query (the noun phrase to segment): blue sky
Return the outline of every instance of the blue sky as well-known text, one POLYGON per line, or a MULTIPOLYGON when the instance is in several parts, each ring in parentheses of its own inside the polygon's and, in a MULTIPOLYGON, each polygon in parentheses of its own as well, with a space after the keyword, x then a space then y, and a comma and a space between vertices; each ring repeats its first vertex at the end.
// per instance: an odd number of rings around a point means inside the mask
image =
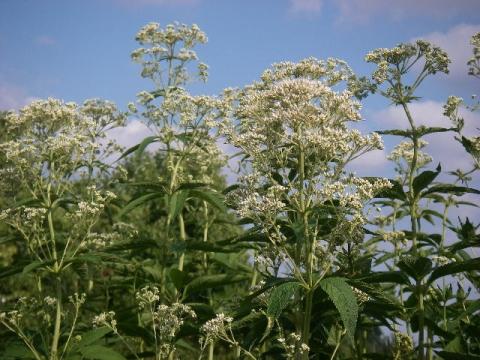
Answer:
MULTIPOLYGON (((191 89, 195 93, 217 94, 225 87, 244 85, 258 78, 261 72, 272 63, 284 60, 296 61, 309 56, 320 58, 337 57, 346 60, 358 74, 369 74, 373 68, 362 59, 369 50, 379 47, 389 47, 418 38, 425 38, 446 49, 453 60, 450 76, 440 76, 426 82, 420 90, 422 100, 411 107, 423 123, 448 125, 442 117, 441 107, 448 95, 455 94, 468 99, 471 94, 478 93, 479 81, 467 76, 466 62, 471 54, 469 37, 480 30, 480 0, 255 0, 0 0, 0 109, 19 108, 32 99, 53 96, 69 101, 83 102, 87 98, 98 97, 115 101, 122 110, 143 89, 151 89, 150 84, 139 76, 139 66, 130 60, 130 54, 137 46, 133 38, 142 25, 153 21, 165 25, 171 22, 196 23, 208 34, 209 42, 198 50, 200 59, 210 65, 210 80, 206 85, 194 84, 191 89)), ((365 130, 401 126, 405 123, 401 113, 378 96, 372 96, 364 102, 365 130)), ((431 140, 431 149, 451 170, 455 166, 468 166, 469 160, 448 133, 431 140)), ((358 165, 359 169, 372 174, 388 171, 385 154, 394 144, 392 139, 386 139, 387 150, 366 156, 358 165)), ((130 145, 146 134, 139 121, 132 121, 128 129, 115 135, 126 145, 130 145)), ((473 134, 480 125, 480 115, 466 113, 467 130, 473 134)))

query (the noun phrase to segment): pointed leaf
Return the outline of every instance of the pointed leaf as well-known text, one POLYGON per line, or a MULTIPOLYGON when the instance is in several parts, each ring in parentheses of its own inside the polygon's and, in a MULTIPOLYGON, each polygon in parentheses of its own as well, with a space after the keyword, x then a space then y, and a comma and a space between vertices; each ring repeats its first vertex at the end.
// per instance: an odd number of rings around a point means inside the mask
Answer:
POLYGON ((189 195, 192 197, 198 198, 205 201, 219 210, 223 211, 227 211, 222 194, 216 192, 209 189, 193 189, 189 191, 189 195))
POLYGON ((297 290, 301 285, 297 282, 287 282, 275 287, 271 293, 268 303, 267 311, 267 315, 272 318, 277 319, 281 315, 284 310, 291 302, 297 290))
POLYGON ((428 281, 430 283, 441 277, 458 273, 463 272, 476 271, 474 270, 480 271, 480 258, 475 258, 473 259, 467 260, 460 262, 456 262, 441 266, 434 269, 429 278, 428 281))
POLYGON ((160 198, 164 196, 164 192, 162 191, 157 191, 159 192, 155 192, 144 194, 136 198, 131 200, 120 212, 118 216, 121 217, 123 216, 134 209, 152 200, 160 198))
POLYGON ((422 190, 429 186, 433 181, 439 174, 441 172, 441 168, 440 163, 435 171, 429 171, 431 170, 424 171, 414 178, 413 183, 413 191, 415 196, 417 196, 420 192, 422 190))
POLYGON ((143 152, 148 145, 159 140, 160 139, 156 136, 149 136, 144 139, 138 144, 127 149, 116 161, 117 162, 119 161, 130 154, 134 152, 136 152, 139 154, 143 153, 143 152))
POLYGON ((320 285, 323 291, 325 291, 336 307, 339 313, 348 336, 352 343, 354 343, 354 337, 358 315, 358 310, 359 310, 355 294, 344 278, 336 277, 332 277, 321 280, 320 285))
POLYGON ((411 277, 416 280, 421 280, 431 271, 432 267, 432 262, 429 258, 423 257, 405 256, 397 265, 398 267, 411 277))

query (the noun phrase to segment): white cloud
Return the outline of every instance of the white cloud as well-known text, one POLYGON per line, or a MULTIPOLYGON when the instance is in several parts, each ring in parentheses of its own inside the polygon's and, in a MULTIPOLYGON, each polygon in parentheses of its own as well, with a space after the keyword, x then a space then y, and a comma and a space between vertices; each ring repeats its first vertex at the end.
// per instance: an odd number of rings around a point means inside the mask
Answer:
POLYGON ((8 83, 0 81, 0 110, 15 110, 21 108, 35 99, 34 97, 28 95, 26 91, 22 88, 18 86, 8 83))
POLYGON ((56 44, 56 40, 52 37, 47 35, 40 35, 35 38, 35 42, 37 45, 44 46, 51 46, 56 44))
MULTIPOLYGON (((457 0, 453 5, 451 0, 405 0, 399 1, 377 0, 330 0, 330 4, 336 8, 339 22, 344 23, 350 22, 357 23, 366 23, 379 17, 399 21, 409 18, 416 17, 442 19, 461 14, 468 14, 480 10, 480 2, 477 0, 457 0)), ((289 0, 290 6, 289 11, 297 13, 303 13, 309 15, 314 14, 318 14, 328 0, 289 0)))
MULTIPOLYGON (((451 171, 460 168, 465 170, 471 168, 471 159, 460 144, 454 138, 455 132, 444 132, 425 136, 425 138, 429 143, 426 150, 433 158, 434 163, 441 162, 444 170, 451 171)), ((451 123, 443 114, 443 103, 435 101, 423 101, 414 103, 409 106, 410 111, 417 125, 433 126, 437 127, 452 127, 451 123)), ((393 106, 380 111, 372 115, 372 119, 379 124, 379 128, 384 129, 394 129, 396 128, 405 129, 409 127, 408 122, 402 108, 393 106)), ((464 109, 461 113, 465 120, 465 125, 464 134, 468 136, 478 135, 477 127, 480 127, 480 114, 471 112, 464 109)))
POLYGON ((382 176, 385 172, 389 164, 385 150, 375 150, 367 153, 352 161, 349 165, 349 169, 356 172, 359 176, 376 176, 374 175, 382 176))
POLYGON ((293 13, 308 13, 306 14, 318 13, 320 12, 322 8, 323 2, 322 0, 289 0, 290 2, 290 11, 293 13))
MULTIPOLYGON (((125 127, 114 128, 108 132, 108 138, 114 140, 119 144, 123 146, 127 149, 141 142, 145 137, 153 135, 152 131, 144 124, 138 119, 134 119, 129 121, 125 127)), ((152 146, 148 148, 149 150, 153 148, 153 144, 152 146)))
POLYGON ((448 81, 452 80, 458 82, 467 80, 476 81, 472 77, 467 75, 468 69, 466 64, 472 55, 472 48, 470 44, 470 40, 471 36, 480 31, 480 24, 476 25, 461 24, 451 28, 445 32, 434 32, 417 37, 411 40, 424 39, 438 46, 447 52, 452 62, 449 67, 450 71, 449 75, 444 77, 448 81))
POLYGON ((345 21, 366 22, 380 16, 384 18, 388 18, 399 21, 400 20, 413 17, 447 18, 454 15, 463 14, 478 11, 480 8, 480 3, 476 0, 457 0, 453 5, 451 0, 408 0, 396 1, 374 0, 336 0, 335 3, 338 7, 340 11, 340 21, 345 21))
POLYGON ((112 2, 119 5, 124 6, 131 8, 138 8, 148 6, 189 6, 198 4, 201 0, 109 0, 112 2))

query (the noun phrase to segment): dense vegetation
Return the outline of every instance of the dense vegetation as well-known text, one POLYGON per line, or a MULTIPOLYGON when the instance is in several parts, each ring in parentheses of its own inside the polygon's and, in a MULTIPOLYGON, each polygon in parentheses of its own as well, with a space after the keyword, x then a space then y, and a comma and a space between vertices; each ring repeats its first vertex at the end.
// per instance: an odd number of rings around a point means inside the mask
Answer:
MULTIPOLYGON (((191 79, 207 80, 208 66, 198 61, 194 48, 208 40, 199 27, 175 24, 162 28, 152 22, 141 29, 136 37, 141 47, 132 53, 132 59, 140 64, 142 77, 152 80, 152 90, 139 92, 137 101, 123 113, 111 102, 95 99, 79 105, 55 99, 37 100, 19 110, 0 112, 0 358, 69 360, 177 359, 480 359, 480 262, 473 249, 480 246, 479 226, 471 219, 450 217, 450 208, 479 205, 464 198, 465 193, 476 200, 480 191, 470 186, 480 167, 480 137, 466 136, 461 111, 478 111, 478 105, 451 95, 444 105, 444 115, 452 121, 449 128, 421 126, 411 113, 410 105, 419 99, 423 80, 438 73, 448 73, 449 57, 443 50, 424 41, 371 51, 364 59, 376 66, 372 76, 357 77, 344 61, 334 59, 276 63, 262 74, 259 80, 241 89, 227 89, 218 96, 192 96, 186 89, 191 79), (382 96, 404 111, 406 128, 364 134, 350 126, 360 120, 360 101, 368 96, 382 96), (446 132, 462 144, 473 166, 467 169, 441 169, 425 151, 425 136, 446 132), (381 135, 400 140, 389 157, 398 172, 394 179, 357 176, 348 169, 353 160, 383 146, 381 135), (133 117, 141 119, 153 133, 131 149, 122 149, 109 134, 133 117), (224 142, 236 147, 238 183, 227 186, 223 171, 228 159, 219 146, 224 142)), ((465 68, 471 76, 480 77, 480 33, 472 37, 473 56, 465 68)))

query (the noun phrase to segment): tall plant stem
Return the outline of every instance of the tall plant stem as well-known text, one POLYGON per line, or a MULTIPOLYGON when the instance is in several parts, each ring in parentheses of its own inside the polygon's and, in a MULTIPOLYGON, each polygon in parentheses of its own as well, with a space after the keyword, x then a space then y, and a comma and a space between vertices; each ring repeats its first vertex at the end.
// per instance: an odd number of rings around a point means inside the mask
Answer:
MULTIPOLYGON (((183 215, 180 213, 178 216, 179 225, 180 235, 180 240, 183 242, 187 241, 186 240, 185 224, 184 223, 183 215)), ((183 251, 179 258, 178 266, 178 270, 183 271, 184 265, 185 254, 183 251)))
MULTIPOLYGON (((54 332, 51 345, 50 356, 51 360, 58 360, 58 345, 60 336, 61 326, 62 300, 62 285, 60 275, 60 265, 58 261, 58 258, 56 249, 55 232, 53 223, 51 195, 51 184, 49 184, 47 190, 47 195, 49 208, 47 218, 50 236, 50 240, 52 245, 52 255, 54 264, 54 268, 56 291, 56 310, 54 328, 54 332)), ((54 168, 54 163, 51 163, 52 169, 54 168)))
POLYGON ((208 360, 214 360, 214 343, 212 342, 210 342, 208 346, 208 360))
MULTIPOLYGON (((300 145, 298 161, 299 173, 299 183, 300 213, 302 217, 303 233, 306 258, 306 281, 308 285, 305 302, 302 330, 302 336, 301 338, 303 343, 308 345, 310 336, 310 326, 312 310, 313 298, 313 250, 309 235, 307 201, 305 191, 305 153, 302 145, 300 145)), ((308 354, 306 351, 301 358, 308 359, 308 354)), ((298 130, 299 134, 299 138, 301 138, 302 128, 298 130)))
POLYGON ((56 313, 55 320, 54 331, 51 348, 50 357, 51 360, 58 360, 58 345, 60 336, 61 324, 62 302, 62 287, 61 280, 58 276, 56 279, 56 313))
MULTIPOLYGON (((417 207, 418 199, 414 191, 413 184, 414 178, 417 168, 418 154, 419 146, 417 130, 412 116, 405 101, 402 105, 405 113, 409 122, 412 134, 413 148, 413 154, 410 166, 409 176, 408 176, 410 212, 411 223, 412 251, 414 255, 417 255, 417 207)), ((417 291, 418 299, 417 307, 419 320, 418 353, 418 360, 425 360, 424 343, 424 296, 423 292, 424 290, 421 281, 417 281, 416 287, 417 291)))
POLYGON ((402 105, 410 125, 412 133, 413 149, 413 153, 412 160, 410 164, 410 169, 408 177, 409 194, 410 210, 411 226, 412 234, 412 250, 415 255, 417 252, 417 222, 416 209, 418 200, 414 193, 413 184, 415 173, 417 169, 418 153, 418 147, 419 147, 417 131, 413 118, 406 103, 403 103, 402 105))

